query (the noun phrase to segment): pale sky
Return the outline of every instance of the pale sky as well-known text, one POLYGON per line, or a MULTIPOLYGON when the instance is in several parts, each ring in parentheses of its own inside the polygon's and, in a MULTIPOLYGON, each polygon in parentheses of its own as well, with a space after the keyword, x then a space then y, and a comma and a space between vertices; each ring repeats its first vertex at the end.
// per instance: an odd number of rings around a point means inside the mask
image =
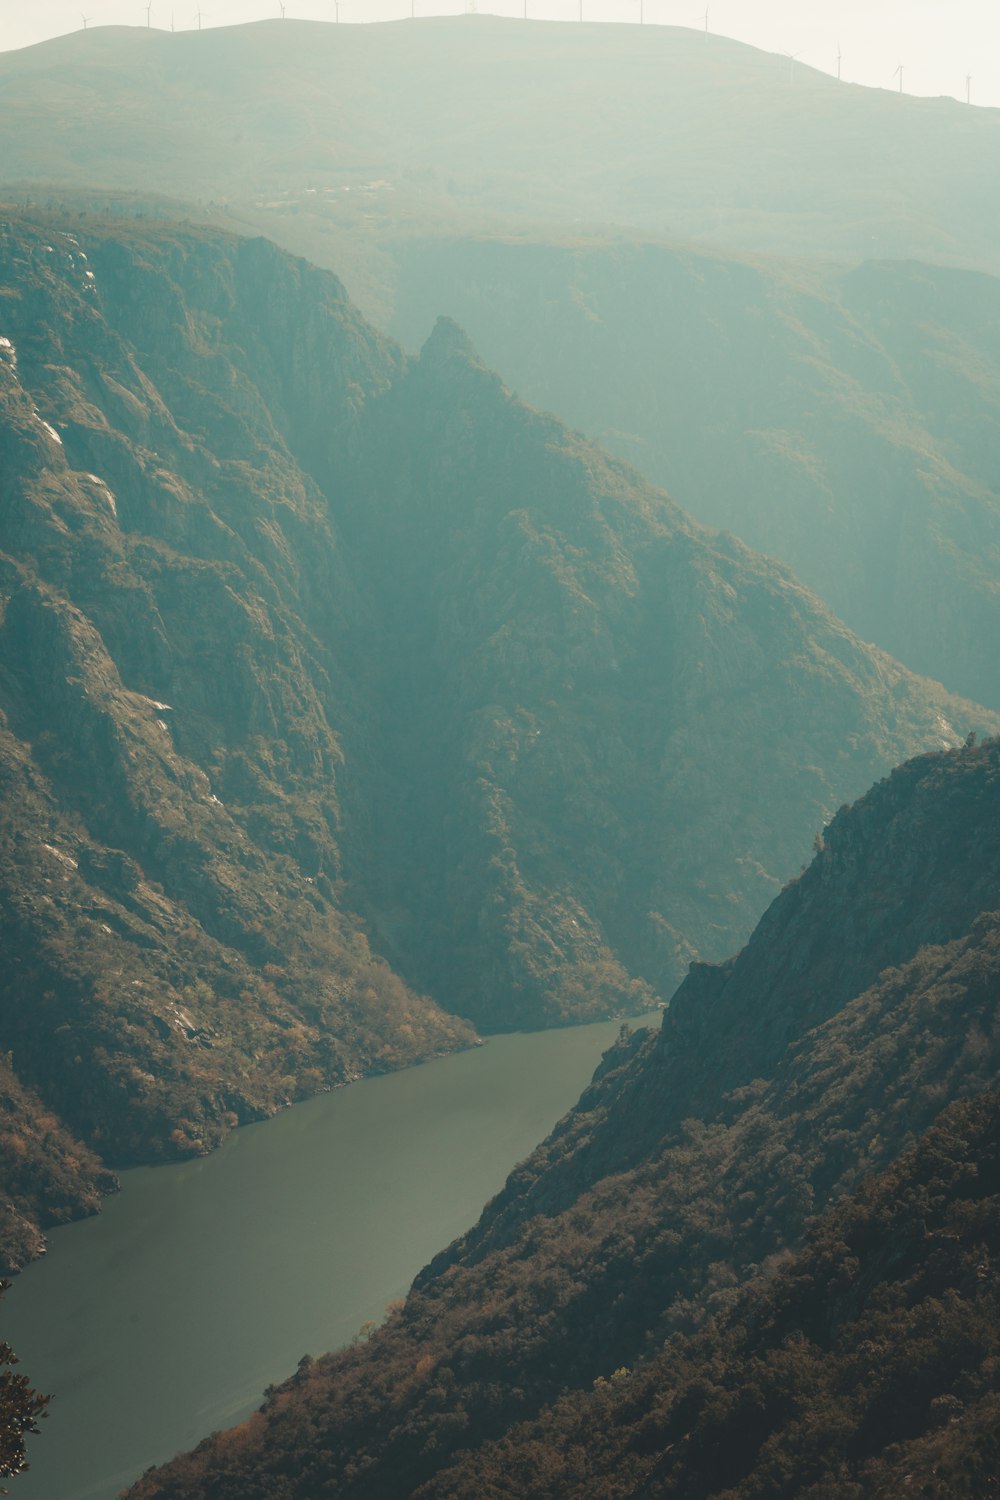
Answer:
MULTIPOLYGON (((971 102, 1000 107, 1000 0, 839 0, 707 0, 712 31, 773 51, 800 55, 801 61, 836 75, 839 49, 844 79, 876 87, 897 88, 896 68, 902 63, 905 92, 966 98, 966 74, 971 74, 971 102)), ((0 51, 24 46, 80 28, 85 13, 91 26, 115 24, 146 25, 146 0, 0 0, 0 51)), ((706 0, 583 0, 585 20, 638 22, 642 2, 646 23, 703 27, 706 0)), ((205 29, 279 16, 280 0, 204 0, 202 25, 205 29)), ((409 16, 411 0, 340 0, 341 23, 377 22, 409 16)), ((417 15, 454 14, 470 8, 485 13, 521 15, 523 0, 413 0, 417 15)), ((153 0, 149 17, 154 28, 196 31, 199 0, 153 0)), ((530 17, 577 22, 580 0, 528 0, 530 17)), ((336 0, 285 0, 287 18, 335 21, 336 0)))

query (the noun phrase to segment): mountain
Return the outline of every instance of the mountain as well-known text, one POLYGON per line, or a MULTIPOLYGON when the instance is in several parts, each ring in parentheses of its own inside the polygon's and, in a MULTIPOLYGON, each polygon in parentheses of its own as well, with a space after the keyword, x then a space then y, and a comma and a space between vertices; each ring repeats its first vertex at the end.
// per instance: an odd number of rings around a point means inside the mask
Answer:
MULTIPOLYGON (((202 1152, 235 1125, 323 1087, 471 1042, 472 1029, 411 990, 369 950, 362 926, 343 901, 344 735, 364 745, 368 713, 358 694, 369 657, 366 607, 337 550, 325 498, 290 456, 275 424, 283 408, 276 388, 261 396, 264 373, 294 399, 303 440, 322 422, 323 442, 348 444, 356 404, 391 378, 398 356, 359 320, 334 279, 290 262, 269 246, 186 239, 103 241, 90 261, 74 235, 8 223, 3 227, 2 382, 2 772, 3 1038, 20 1080, 81 1139, 117 1164, 202 1152), (237 360, 256 368, 256 382, 231 359, 206 303, 230 303, 244 341, 237 360), (161 349, 160 367, 149 374, 104 309, 112 307, 161 349), (317 387, 314 406, 285 373, 297 360, 317 387), (177 281, 187 275, 203 297, 186 302, 177 281), (252 312, 262 281, 272 293, 265 313, 252 312)), ((53 1222, 44 1188, 22 1174, 11 1194, 21 1216, 53 1222)), ((21 1135, 32 1136, 31 1116, 15 1101, 21 1135)))
POLYGON ((989 1494, 995 1476, 1000 1228, 1000 1061, 995 1000, 1000 961, 995 840, 976 837, 995 822, 1000 743, 918 757, 838 816, 809 870, 775 901, 746 948, 712 980, 696 970, 675 999, 661 1032, 622 1033, 578 1105, 486 1210, 482 1223, 423 1272, 405 1303, 366 1344, 302 1365, 247 1423, 144 1477, 129 1494, 139 1500, 359 1497, 674 1496, 702 1500, 862 1495, 989 1494), (717 1078, 710 1076, 720 1040, 730 1040, 717 1078), (789 1010, 788 997, 805 992, 813 1003, 789 1010))
POLYGON ((677 27, 550 24, 468 16, 370 27, 275 21, 175 35, 138 28, 93 28, 0 58, 5 107, 0 133, 8 197, 57 207, 204 219, 269 237, 340 273, 369 316, 417 350, 440 313, 454 318, 510 386, 625 457, 703 520, 786 562, 854 630, 915 670, 1000 710, 996 657, 998 522, 996 478, 1000 369, 994 181, 1000 156, 998 112, 855 87, 744 45, 677 27))
POLYGON ((996 581, 1000 539, 997 457, 1000 450, 1000 281, 990 275, 911 262, 870 261, 851 268, 756 258, 610 236, 587 242, 499 236, 411 239, 399 245, 394 334, 412 348, 442 312, 465 326, 486 361, 526 399, 554 410, 671 490, 693 514, 789 564, 852 628, 913 668, 993 706, 1000 706, 1000 675, 993 643, 1000 627, 996 581))
POLYGON ((280 21, 173 34, 143 28, 97 27, 0 57, 5 111, 0 130, 4 183, 24 182, 33 198, 81 186, 161 194, 222 208, 296 251, 340 270, 366 310, 384 322, 392 297, 394 243, 421 229, 453 232, 544 227, 581 236, 601 225, 686 236, 716 245, 788 255, 915 258, 999 270, 1000 221, 993 187, 1000 159, 998 112, 844 84, 800 64, 790 80, 787 58, 681 27, 563 24, 464 15, 372 26, 280 21))
POLYGON ((453 328, 441 323, 414 366, 372 412, 366 447, 384 459, 365 479, 380 501, 345 519, 345 533, 385 570, 380 590, 390 601, 385 737, 404 782, 399 795, 376 799, 398 830, 403 818, 412 830, 396 858, 383 858, 384 840, 367 841, 366 909, 381 949, 421 984, 488 1026, 627 1009, 635 978, 667 998, 696 957, 722 957, 751 929, 755 914, 807 857, 808 845, 792 826, 819 828, 890 744, 923 733, 932 744, 940 710, 917 703, 889 660, 860 645, 788 576, 731 539, 700 531, 670 501, 553 421, 510 399, 453 328), (415 769, 425 795, 411 793, 415 769))
POLYGON ((691 521, 670 499, 556 421, 516 401, 447 321, 413 360, 366 325, 335 278, 260 242, 189 228, 30 221, 3 220, 0 319, 2 828, 3 975, 0 1036, 24 1093, 12 1105, 25 1139, 48 1110, 80 1141, 78 1198, 50 1210, 47 1188, 8 1187, 18 1224, 84 1211, 102 1167, 204 1151, 234 1125, 315 1090, 473 1041, 474 1029, 547 1025, 642 1009, 671 993, 693 959, 720 959, 740 942, 836 808, 900 758, 1000 723, 861 643, 783 569, 691 521))

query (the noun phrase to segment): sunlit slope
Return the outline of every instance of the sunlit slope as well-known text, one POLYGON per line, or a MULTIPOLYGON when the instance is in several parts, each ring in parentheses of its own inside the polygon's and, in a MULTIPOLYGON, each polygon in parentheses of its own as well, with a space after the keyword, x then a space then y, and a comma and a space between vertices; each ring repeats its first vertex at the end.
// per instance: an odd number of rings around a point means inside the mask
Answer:
POLYGON ((414 348, 441 311, 463 324, 486 359, 525 399, 550 407, 663 484, 695 514, 790 564, 855 630, 915 668, 983 702, 1000 705, 1000 380, 1000 280, 982 273, 909 262, 882 262, 846 269, 609 237, 587 243, 486 236, 413 239, 400 246, 395 333, 414 348))
POLYGON ((471 1029, 412 991, 371 954, 360 923, 343 904, 342 870, 353 796, 342 780, 345 739, 364 744, 370 715, 357 686, 367 673, 371 619, 339 553, 325 499, 287 450, 278 387, 294 399, 299 444, 347 445, 359 402, 391 381, 399 356, 354 313, 335 278, 294 264, 268 244, 198 238, 93 242, 20 224, 0 235, 0 961, 1 1048, 24 1086, 2 1089, 0 1264, 16 1264, 39 1246, 34 1228, 93 1206, 94 1158, 60 1142, 54 1116, 114 1164, 198 1154, 232 1128, 309 1092, 471 1042, 471 1029), (161 351, 155 369, 135 348, 140 329, 161 351), (317 396, 294 390, 293 365, 317 396), (224 333, 226 313, 239 331, 240 349, 224 333), (269 288, 268 310, 257 316, 261 282, 269 288), (134 316, 131 341, 115 325, 134 316))
POLYGON ((323 260, 346 228, 378 237, 416 222, 470 224, 487 219, 581 226, 608 223, 693 235, 719 244, 847 257, 903 255, 996 266, 1000 210, 994 188, 1000 161, 1000 126, 996 112, 854 86, 735 42, 680 28, 556 24, 464 17, 367 26, 278 21, 176 34, 134 28, 95 28, 0 58, 4 108, 0 144, 4 178, 146 189, 241 204, 276 237, 323 260), (374 182, 361 207, 352 194, 374 182))

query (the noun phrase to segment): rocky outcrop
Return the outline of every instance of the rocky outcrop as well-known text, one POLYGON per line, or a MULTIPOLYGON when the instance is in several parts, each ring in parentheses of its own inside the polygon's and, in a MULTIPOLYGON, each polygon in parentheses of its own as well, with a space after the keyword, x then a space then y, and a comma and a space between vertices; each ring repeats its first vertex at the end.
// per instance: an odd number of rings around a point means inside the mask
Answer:
POLYGON ((422 985, 489 1025, 629 1007, 633 980, 667 999, 694 959, 722 958, 749 933, 755 916, 808 858, 813 839, 837 807, 910 746, 954 743, 968 715, 847 631, 791 575, 732 539, 700 528, 666 497, 563 427, 512 398, 445 320, 402 380, 369 410, 365 431, 371 459, 344 530, 379 570, 372 581, 389 608, 379 687, 389 764, 406 779, 385 812, 413 830, 396 860, 361 866, 379 942, 422 985), (415 772, 423 794, 410 796, 415 772))

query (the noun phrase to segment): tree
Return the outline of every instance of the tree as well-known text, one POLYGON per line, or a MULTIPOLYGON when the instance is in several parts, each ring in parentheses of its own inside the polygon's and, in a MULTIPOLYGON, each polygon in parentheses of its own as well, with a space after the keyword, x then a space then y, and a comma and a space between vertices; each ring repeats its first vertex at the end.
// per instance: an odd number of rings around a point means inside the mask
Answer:
MULTIPOLYGON (((28 1467, 25 1457, 25 1437, 38 1432, 37 1419, 44 1416, 49 1397, 40 1394, 31 1387, 27 1377, 13 1373, 11 1367, 18 1363, 16 1355, 5 1342, 0 1341, 0 1477, 12 1477, 28 1467)), ((9 1286, 9 1282, 0 1281, 0 1298, 9 1286)))

